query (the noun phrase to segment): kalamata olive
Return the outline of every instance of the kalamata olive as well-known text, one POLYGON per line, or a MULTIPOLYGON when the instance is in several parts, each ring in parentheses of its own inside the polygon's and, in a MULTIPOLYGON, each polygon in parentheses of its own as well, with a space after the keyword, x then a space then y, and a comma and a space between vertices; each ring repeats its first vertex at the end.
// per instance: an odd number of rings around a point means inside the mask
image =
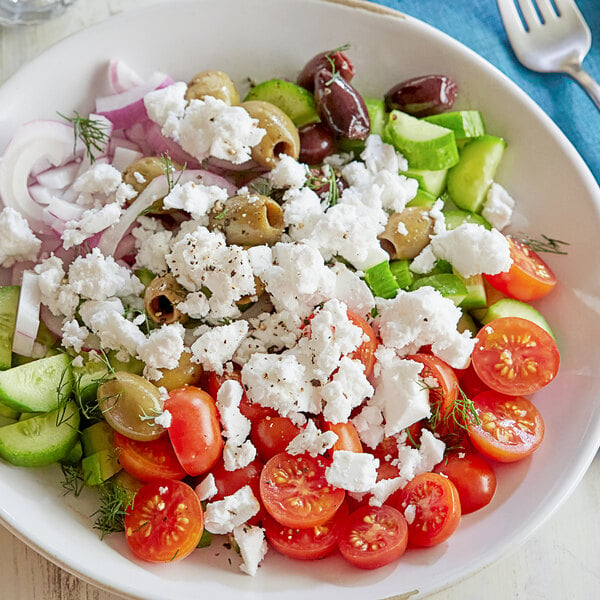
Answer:
POLYGON ((321 119, 338 135, 347 139, 360 140, 366 139, 370 131, 370 118, 364 100, 356 89, 340 76, 322 68, 315 76, 315 98, 321 119))
POLYGON ((350 82, 354 75, 354 68, 351 62, 344 52, 340 50, 329 50, 331 51, 321 52, 308 61, 301 71, 297 78, 297 84, 310 91, 314 91, 314 79, 317 72, 324 68, 330 71, 337 72, 345 80, 350 82))
POLYGON ((397 109, 419 118, 441 113, 451 109, 454 103, 458 89, 456 83, 447 76, 433 74, 416 77, 397 84, 388 91, 385 96, 386 105, 389 110, 397 109))
POLYGON ((336 143, 334 134, 328 127, 321 123, 314 123, 303 127, 299 130, 300 142, 300 150, 299 161, 311 165, 321 164, 325 158, 336 151, 336 143))

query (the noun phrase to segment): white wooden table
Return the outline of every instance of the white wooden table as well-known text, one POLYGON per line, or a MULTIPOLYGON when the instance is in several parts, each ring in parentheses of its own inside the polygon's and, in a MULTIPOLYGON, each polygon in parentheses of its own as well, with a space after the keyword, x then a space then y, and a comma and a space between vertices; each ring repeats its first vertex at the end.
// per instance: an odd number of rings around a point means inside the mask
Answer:
MULTIPOLYGON (((594 600, 600 597, 600 551, 598 545, 600 538, 600 454, 574 493, 537 533, 523 545, 504 558, 450 589, 432 596, 431 600, 565 600, 594 600)), ((117 600, 117 596, 99 589, 80 580, 55 566, 0 527, 0 600, 117 600)), ((40 53, 51 44, 78 30, 128 8, 153 4, 158 0, 79 0, 65 15, 42 25, 24 28, 0 29, 0 84, 23 64, 40 53)))

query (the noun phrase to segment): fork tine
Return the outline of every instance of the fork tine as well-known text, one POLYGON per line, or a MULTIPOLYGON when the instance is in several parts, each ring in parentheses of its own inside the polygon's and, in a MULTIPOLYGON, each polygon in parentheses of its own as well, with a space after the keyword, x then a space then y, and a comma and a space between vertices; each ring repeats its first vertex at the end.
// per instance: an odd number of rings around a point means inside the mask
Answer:
POLYGON ((545 23, 547 23, 553 19, 557 18, 557 14, 550 0, 537 0, 538 9, 545 23))
POLYGON ((580 15, 579 11, 574 1, 575 0, 555 0, 555 3, 561 17, 562 16, 573 15, 573 14, 580 15))
POLYGON ((520 15, 513 0, 497 0, 498 6, 507 34, 510 40, 513 30, 516 34, 517 32, 524 33, 525 31, 520 15))
POLYGON ((534 27, 539 26, 541 22, 533 4, 533 0, 518 0, 519 7, 520 7, 523 18, 528 29, 532 29, 534 27))

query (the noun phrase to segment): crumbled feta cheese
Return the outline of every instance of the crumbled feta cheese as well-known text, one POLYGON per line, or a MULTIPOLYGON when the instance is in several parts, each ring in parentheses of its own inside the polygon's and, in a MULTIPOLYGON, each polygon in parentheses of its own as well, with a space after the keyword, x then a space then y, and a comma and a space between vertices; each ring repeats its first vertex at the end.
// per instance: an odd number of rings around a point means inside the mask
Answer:
POLYGON ((168 410, 164 410, 160 415, 154 417, 155 424, 159 425, 166 429, 170 428, 172 421, 172 414, 168 410))
POLYGON ((260 509, 260 504, 254 495, 249 485, 246 485, 231 495, 225 497, 223 500, 211 502, 207 503, 205 514, 205 528, 210 532, 214 534, 225 534, 233 531, 235 527, 242 525, 252 517, 257 514, 260 509))
POLYGON ((208 500, 213 497, 218 493, 218 489, 216 486, 214 475, 212 473, 208 473, 200 483, 195 487, 195 491, 200 500, 203 501, 208 500))
POLYGON ((384 436, 383 414, 380 408, 371 404, 367 403, 362 409, 358 415, 351 420, 356 428, 362 443, 374 449, 383 440, 384 436))
POLYGON ((362 316, 369 315, 375 304, 375 299, 370 289, 363 279, 355 272, 351 270, 344 263, 337 262, 330 268, 336 277, 334 297, 347 304, 348 309, 362 316))
POLYGON ((445 443, 441 440, 437 438, 427 429, 423 429, 420 440, 420 447, 417 449, 407 445, 398 444, 398 458, 395 463, 399 470, 400 477, 403 478, 406 483, 419 474, 431 471, 435 465, 439 463, 443 458, 445 447, 445 443))
POLYGON ((242 563, 239 569, 252 577, 256 574, 259 566, 267 552, 268 548, 263 529, 257 526, 240 526, 233 529, 234 539, 238 545, 242 559, 242 563))
POLYGON ((314 457, 323 453, 334 445, 338 438, 337 434, 332 431, 322 432, 318 429, 313 421, 309 420, 303 430, 297 435, 292 440, 287 446, 286 451, 290 454, 295 455, 307 453, 314 457))
POLYGON ((144 290, 144 286, 134 274, 127 268, 118 264, 112 256, 104 257, 98 248, 93 248, 91 253, 84 256, 77 257, 69 267, 68 276, 69 283, 74 291, 85 298, 93 300, 103 300, 115 296, 122 297, 130 295, 138 295, 144 290))
POLYGON ((433 237, 431 241, 432 250, 437 257, 449 261, 459 274, 466 277, 481 273, 492 274, 508 271, 512 263, 509 245, 505 237, 496 229, 488 230, 483 226, 472 223, 464 223, 454 229, 444 232, 433 237))
POLYGON ((419 274, 426 274, 433 270, 437 262, 437 258, 433 251, 431 244, 428 244, 412 261, 409 266, 409 269, 413 272, 419 274))
POLYGON ((79 355, 75 357, 74 357, 71 362, 72 367, 77 368, 83 368, 84 364, 83 356, 79 355))
POLYGON ((32 232, 26 219, 17 211, 10 207, 4 207, 0 213, 0 229, 2 232, 0 239, 0 266, 7 268, 12 266, 15 262, 22 261, 35 261, 41 246, 41 242, 32 232))
POLYGON ((416 516, 416 505, 412 504, 409 504, 405 509, 404 514, 407 524, 411 525, 413 523, 416 516))
POLYGON ((487 194, 481 215, 494 227, 499 230, 503 229, 510 223, 515 205, 515 201, 504 187, 499 184, 494 182, 491 186, 487 194))
POLYGON ((163 200, 163 206, 168 209, 180 209, 190 214, 193 219, 200 222, 204 225, 208 225, 208 214, 216 202, 223 202, 228 199, 228 194, 227 190, 215 185, 208 186, 191 181, 183 184, 175 184, 170 192, 163 200))
POLYGON ((462 313, 451 300, 442 296, 439 292, 427 285, 411 292, 399 291, 395 298, 388 300, 378 300, 377 305, 379 313, 374 323, 384 345, 395 349, 400 356, 416 353, 422 346, 431 345, 433 353, 447 362, 454 368, 464 368, 467 364, 474 346, 474 341, 470 336, 470 332, 459 333, 456 328, 462 313))
POLYGON ((244 468, 256 458, 257 454, 256 448, 249 439, 240 444, 237 444, 228 439, 224 444, 223 453, 223 462, 226 471, 233 471, 244 468))
POLYGON ((92 208, 83 212, 79 218, 72 220, 66 222, 64 231, 61 235, 63 242, 63 247, 67 249, 80 244, 93 235, 106 229, 115 223, 119 221, 123 212, 122 208, 116 203, 110 203, 98 208, 92 208))
POLYGON ((243 389, 239 382, 233 379, 224 381, 217 392, 216 403, 222 427, 222 435, 234 444, 241 445, 250 433, 250 421, 240 411, 240 404, 243 394, 243 389))
POLYGON ((145 363, 144 375, 148 378, 152 380, 160 378, 162 374, 160 369, 173 369, 177 367, 182 353, 184 349, 184 329, 182 323, 177 322, 169 324, 164 324, 158 329, 153 330, 143 343, 138 346, 137 356, 145 363))
POLYGON ((90 332, 87 328, 82 326, 74 319, 72 319, 63 323, 62 330, 62 345, 66 348, 73 348, 77 352, 81 352, 82 348, 86 341, 90 333, 90 332))
POLYGON ((76 200, 78 205, 88 208, 100 208, 106 204, 115 202, 119 207, 137 195, 133 187, 122 182, 122 173, 109 164, 96 161, 88 169, 78 176, 73 185, 73 190, 79 194, 76 200))
POLYGON ((444 205, 443 201, 438 199, 434 203, 429 212, 429 214, 432 219, 434 224, 433 229, 434 236, 440 234, 447 230, 446 225, 445 219, 445 215, 443 212, 444 205))
POLYGON ((306 181, 307 173, 307 169, 306 165, 299 163, 292 157, 285 154, 281 154, 278 161, 273 168, 268 174, 268 178, 271 184, 276 188, 301 188, 306 181))
POLYGON ((135 240, 136 256, 136 260, 135 264, 136 268, 146 268, 158 276, 165 275, 168 270, 166 260, 166 256, 170 251, 170 247, 173 236, 172 232, 162 229, 158 229, 150 224, 153 220, 145 220, 137 219, 141 227, 135 227, 131 232, 135 240))
POLYGON ((303 323, 301 319, 298 315, 288 311, 284 310, 280 312, 268 313, 263 313, 249 321, 252 328, 251 337, 260 343, 260 347, 264 348, 263 352, 272 351, 277 352, 290 347, 294 346, 298 339, 302 334, 302 329, 303 323))
POLYGON ((406 482, 401 476, 389 479, 381 479, 371 488, 370 492, 372 496, 369 500, 369 504, 372 506, 381 506, 389 497, 391 495, 406 484, 406 482))
POLYGON ((326 468, 325 472, 326 480, 332 485, 356 493, 367 492, 375 485, 377 478, 377 471, 380 461, 371 454, 366 452, 359 453, 350 451, 338 450, 333 453, 333 459, 331 465, 326 468))
POLYGON ((227 325, 213 327, 201 335, 191 346, 191 350, 193 355, 191 360, 202 365, 205 370, 210 371, 214 371, 219 374, 223 373, 225 363, 231 360, 238 347, 248 332, 248 322, 244 320, 240 320, 227 325))
POLYGON ((163 135, 177 140, 179 124, 179 119, 183 118, 188 102, 185 96, 187 86, 185 82, 177 82, 169 86, 152 91, 145 95, 144 100, 144 104, 148 115, 150 119, 161 126, 163 135))

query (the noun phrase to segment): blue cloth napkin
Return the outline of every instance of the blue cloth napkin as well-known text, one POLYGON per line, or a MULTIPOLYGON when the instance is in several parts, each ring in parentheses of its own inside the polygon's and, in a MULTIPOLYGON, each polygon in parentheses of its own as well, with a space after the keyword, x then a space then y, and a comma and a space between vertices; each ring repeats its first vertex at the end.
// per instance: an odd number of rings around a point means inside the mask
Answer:
MULTIPOLYGON (((590 98, 579 85, 564 75, 536 73, 523 67, 512 53, 495 0, 374 0, 379 4, 398 10, 436 27, 472 49, 498 68, 524 90, 556 123, 582 156, 598 182, 600 182, 600 113, 590 98)), ((600 0, 577 0, 577 4, 592 31, 592 48, 584 62, 584 68, 600 84, 600 0)))

